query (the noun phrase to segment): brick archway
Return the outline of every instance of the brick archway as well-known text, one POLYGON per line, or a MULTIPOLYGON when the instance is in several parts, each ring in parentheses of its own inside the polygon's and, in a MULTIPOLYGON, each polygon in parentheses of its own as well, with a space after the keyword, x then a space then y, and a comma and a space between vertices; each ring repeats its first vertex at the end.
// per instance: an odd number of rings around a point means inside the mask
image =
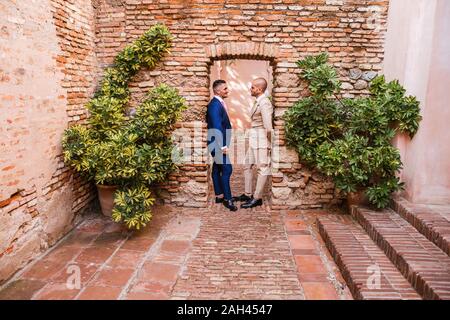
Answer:
POLYGON ((206 47, 206 53, 208 58, 212 61, 216 60, 233 59, 246 59, 265 60, 269 60, 271 64, 275 64, 275 60, 278 54, 278 48, 274 45, 265 43, 247 42, 233 42, 229 43, 217 44, 210 45, 206 47))

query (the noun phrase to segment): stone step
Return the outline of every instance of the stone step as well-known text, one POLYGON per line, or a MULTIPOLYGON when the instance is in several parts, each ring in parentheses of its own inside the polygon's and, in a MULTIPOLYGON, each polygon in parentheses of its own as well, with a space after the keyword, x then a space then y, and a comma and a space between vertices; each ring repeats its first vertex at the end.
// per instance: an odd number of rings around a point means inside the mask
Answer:
POLYGON ((382 250, 373 242, 363 229, 350 215, 346 216, 337 216, 317 217, 317 223, 321 236, 340 270, 354 298, 364 300, 414 300, 421 299, 418 294, 386 256, 382 250), (379 287, 375 280, 376 272, 379 272, 379 287))
POLYGON ((356 219, 369 235, 372 239, 384 252, 391 261, 424 299, 450 299, 450 258, 438 247, 430 241, 405 220, 392 210, 388 209, 377 211, 359 207, 352 207, 352 216, 356 219))
POLYGON ((391 207, 402 217, 406 220, 428 239, 436 245, 450 257, 450 206, 437 206, 414 204, 400 197, 392 200, 391 207))

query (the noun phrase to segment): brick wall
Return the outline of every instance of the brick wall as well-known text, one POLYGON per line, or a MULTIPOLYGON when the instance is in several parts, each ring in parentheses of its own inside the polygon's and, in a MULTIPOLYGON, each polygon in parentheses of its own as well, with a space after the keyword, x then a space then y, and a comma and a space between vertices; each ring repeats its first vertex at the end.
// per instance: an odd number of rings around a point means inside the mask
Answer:
MULTIPOLYGON (((99 69, 95 51, 95 2, 88 0, 51 0, 53 19, 55 25, 60 51, 56 58, 59 70, 65 75, 60 84, 66 91, 66 108, 69 126, 74 124, 83 123, 88 115, 85 105, 92 97, 98 84, 98 77, 99 69)), ((95 197, 94 187, 78 176, 70 175, 66 167, 63 171, 54 173, 57 179, 56 188, 67 183, 68 179, 71 179, 74 198, 72 205, 72 211, 76 213, 81 210, 95 197)), ((59 166, 64 167, 61 155, 59 157, 59 166)))
POLYGON ((95 195, 90 186, 72 176, 62 161, 61 139, 63 131, 69 123, 81 122, 87 117, 83 105, 92 94, 96 81, 96 63, 94 50, 94 13, 90 0, 65 1, 61 0, 44 0, 33 3, 32 7, 25 1, 8 1, 0 2, 0 54, 2 63, 0 69, 0 284, 28 262, 64 235, 76 222, 79 213, 88 205, 95 195))
MULTIPOLYGON (((297 0, 273 1, 261 0, 197 1, 101 0, 98 4, 96 17, 97 55, 101 68, 109 65, 115 56, 122 48, 157 22, 165 23, 175 37, 172 51, 154 71, 141 71, 131 85, 134 103, 138 103, 147 91, 157 83, 164 82, 177 87, 188 102, 189 108, 184 115, 182 126, 194 127, 197 121, 203 120, 210 93, 210 68, 214 60, 227 59, 260 59, 269 61, 274 71, 274 88, 272 93, 275 109, 275 123, 280 144, 279 153, 275 158, 274 168, 279 170, 273 175, 270 197, 273 208, 304 208, 319 207, 339 202, 339 196, 331 183, 318 174, 302 167, 295 153, 285 147, 282 114, 305 93, 305 85, 298 82, 298 71, 294 62, 305 56, 323 51, 330 52, 332 62, 340 71, 345 96, 349 97, 367 93, 368 80, 374 77, 381 67, 388 0, 375 1, 365 0, 297 0)), ((209 191, 207 181, 194 181, 185 174, 189 169, 171 177, 170 193, 165 192, 167 200, 175 199, 175 203, 187 205, 206 205, 206 197, 194 202, 183 189, 192 190, 198 183, 200 189, 209 191)), ((199 165, 195 170, 200 170, 202 176, 208 176, 208 166, 199 165)))

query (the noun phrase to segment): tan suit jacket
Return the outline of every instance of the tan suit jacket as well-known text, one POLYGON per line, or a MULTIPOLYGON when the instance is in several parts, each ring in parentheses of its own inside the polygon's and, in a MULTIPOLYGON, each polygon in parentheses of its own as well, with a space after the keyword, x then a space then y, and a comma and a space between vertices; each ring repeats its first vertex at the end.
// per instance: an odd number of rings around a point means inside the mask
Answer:
POLYGON ((250 147, 255 149, 264 148, 270 148, 270 145, 266 135, 272 134, 273 130, 272 120, 273 114, 273 106, 268 97, 263 97, 254 105, 250 112, 251 120, 251 128, 249 131, 249 143, 250 147))

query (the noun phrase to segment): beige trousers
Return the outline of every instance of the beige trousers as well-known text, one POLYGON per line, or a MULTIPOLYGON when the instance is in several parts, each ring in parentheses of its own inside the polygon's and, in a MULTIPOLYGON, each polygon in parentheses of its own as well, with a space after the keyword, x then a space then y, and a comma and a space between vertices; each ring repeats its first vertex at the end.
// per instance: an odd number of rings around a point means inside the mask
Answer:
POLYGON ((256 199, 262 199, 264 188, 268 178, 271 174, 269 148, 255 148, 249 147, 245 159, 244 171, 245 187, 245 193, 248 195, 252 195, 256 199), (254 193, 252 192, 253 188, 253 170, 252 170, 255 165, 257 168, 257 179, 255 191, 254 193))

